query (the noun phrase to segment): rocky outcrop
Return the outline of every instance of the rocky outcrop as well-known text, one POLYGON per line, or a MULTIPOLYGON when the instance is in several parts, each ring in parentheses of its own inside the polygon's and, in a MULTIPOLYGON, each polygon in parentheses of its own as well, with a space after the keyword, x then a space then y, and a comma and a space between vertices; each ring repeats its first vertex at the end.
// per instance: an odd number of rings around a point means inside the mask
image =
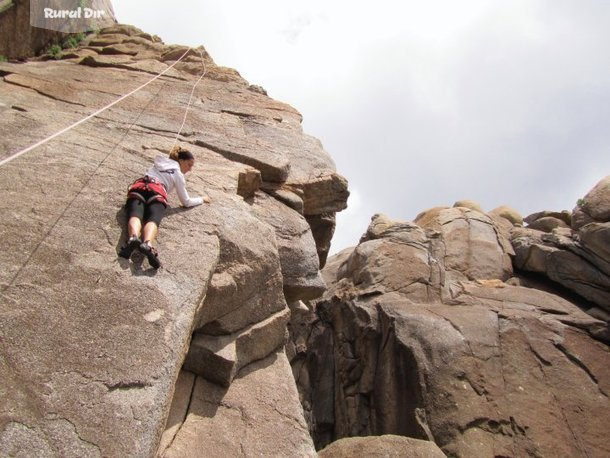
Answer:
POLYGON ((586 304, 569 301, 554 293, 521 286, 527 283, 512 271, 510 260, 515 254, 508 238, 513 226, 500 211, 493 215, 484 215, 470 207, 437 208, 420 214, 414 223, 395 221, 377 214, 359 244, 332 257, 322 273, 330 288, 323 298, 293 316, 291 324, 293 369, 314 441, 319 449, 340 438, 391 434, 433 441, 449 456, 607 456, 610 452, 605 431, 610 404, 610 361, 608 324, 585 313, 586 304))
MULTIPOLYGON (((249 85, 236 71, 216 66, 203 48, 198 48, 157 81, 82 125, 0 167, 0 235, 4 243, 0 256, 0 314, 0 455, 61 456, 181 456, 209 456, 228 444, 248 454, 315 455, 283 349, 289 312, 287 303, 314 298, 326 288, 319 272, 320 256, 328 247, 315 245, 333 231, 329 226, 316 226, 315 238, 308 220, 329 216, 346 207, 347 185, 318 141, 302 133, 300 114, 287 105, 268 98, 260 88, 249 85), (158 238, 162 269, 154 272, 141 257, 130 262, 117 258, 117 250, 125 239, 123 203, 127 186, 149 167, 156 154, 166 154, 177 136, 193 86, 204 68, 208 71, 195 92, 179 142, 190 149, 197 159, 194 171, 187 175, 189 191, 194 195, 209 194, 212 204, 182 210, 173 195, 158 238), (292 196, 303 205, 289 205, 278 195, 292 196)), ((134 27, 119 25, 101 31, 61 60, 0 63, 0 112, 0 160, 63 128, 143 84, 175 62, 188 48, 168 45, 134 27)))
POLYGON ((594 309, 599 308, 610 313, 610 175, 598 183, 579 203, 570 216, 565 213, 543 212, 531 215, 526 219, 529 223, 526 229, 515 229, 510 236, 516 253, 515 266, 524 271, 540 274, 570 290, 591 302, 594 309))

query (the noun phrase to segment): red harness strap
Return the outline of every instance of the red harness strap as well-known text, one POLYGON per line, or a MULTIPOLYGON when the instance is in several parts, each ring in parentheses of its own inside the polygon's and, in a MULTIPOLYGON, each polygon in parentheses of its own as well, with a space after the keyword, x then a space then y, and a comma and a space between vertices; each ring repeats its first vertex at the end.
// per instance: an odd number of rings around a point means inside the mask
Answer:
POLYGON ((158 180, 152 177, 146 176, 135 181, 128 189, 128 198, 134 198, 142 201, 146 204, 149 204, 154 201, 159 201, 166 206, 168 205, 167 198, 167 193, 163 184, 158 180), (148 199, 144 197, 143 192, 154 193, 148 199))

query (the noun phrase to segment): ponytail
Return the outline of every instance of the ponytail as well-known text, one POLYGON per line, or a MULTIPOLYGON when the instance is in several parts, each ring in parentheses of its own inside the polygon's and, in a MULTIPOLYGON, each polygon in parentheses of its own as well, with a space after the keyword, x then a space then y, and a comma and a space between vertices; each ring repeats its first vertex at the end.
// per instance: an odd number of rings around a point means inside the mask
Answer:
POLYGON ((184 160, 189 160, 194 159, 194 158, 193 154, 189 151, 180 147, 179 145, 174 145, 171 149, 169 153, 169 158, 175 161, 184 160))

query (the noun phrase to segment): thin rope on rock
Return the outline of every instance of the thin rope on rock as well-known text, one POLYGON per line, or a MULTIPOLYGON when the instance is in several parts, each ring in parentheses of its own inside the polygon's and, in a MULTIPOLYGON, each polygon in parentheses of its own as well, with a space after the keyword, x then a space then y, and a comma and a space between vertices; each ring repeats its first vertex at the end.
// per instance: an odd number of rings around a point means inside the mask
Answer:
POLYGON ((2 166, 30 151, 67 132, 75 127, 98 115, 109 108, 113 106, 142 89, 160 77, 167 72, 183 59, 192 48, 188 48, 185 52, 179 59, 166 69, 161 72, 147 82, 116 100, 94 112, 84 118, 61 130, 45 138, 34 144, 15 153, 0 161, 0 166, 2 166))
POLYGON ((182 123, 175 137, 173 147, 178 143, 178 138, 180 135, 185 124, 195 89, 199 83, 203 78, 207 72, 202 51, 199 50, 201 56, 201 60, 203 68, 203 72, 199 78, 193 86, 185 112, 182 123))

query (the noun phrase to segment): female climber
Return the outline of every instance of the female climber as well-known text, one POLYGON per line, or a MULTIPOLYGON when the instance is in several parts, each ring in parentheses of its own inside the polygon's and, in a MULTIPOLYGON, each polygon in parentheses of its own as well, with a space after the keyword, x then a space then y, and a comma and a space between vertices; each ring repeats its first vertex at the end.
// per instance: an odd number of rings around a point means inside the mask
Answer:
POLYGON ((164 215, 167 204, 167 195, 175 188, 180 201, 184 207, 191 207, 210 202, 210 197, 189 197, 185 184, 184 174, 188 173, 193 168, 195 161, 193 154, 189 151, 178 146, 171 148, 169 157, 157 156, 154 161, 154 165, 147 171, 145 176, 135 181, 128 189, 126 208, 128 219, 128 240, 119 252, 119 256, 129 259, 136 248, 146 256, 151 266, 157 270, 160 266, 158 252, 153 244, 158 232, 158 227, 164 215))

